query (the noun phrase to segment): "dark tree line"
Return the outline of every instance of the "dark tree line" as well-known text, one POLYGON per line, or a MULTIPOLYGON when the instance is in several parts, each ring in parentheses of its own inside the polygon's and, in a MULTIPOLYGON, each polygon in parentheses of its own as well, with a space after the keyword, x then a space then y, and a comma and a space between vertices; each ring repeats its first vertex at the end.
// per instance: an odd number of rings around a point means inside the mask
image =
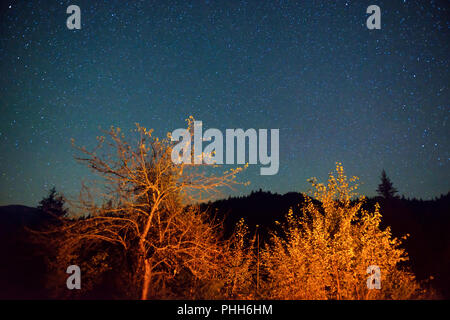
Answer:
MULTIPOLYGON (((243 197, 234 197, 204 204, 200 207, 200 211, 205 212, 218 221, 223 221, 222 240, 228 240, 228 255, 239 259, 228 259, 229 265, 224 268, 227 272, 215 280, 196 285, 196 293, 189 297, 210 297, 254 298, 274 291, 266 288, 266 293, 255 291, 256 286, 262 291, 268 276, 258 261, 263 258, 255 255, 256 238, 263 254, 265 246, 272 241, 271 231, 284 232, 281 224, 289 211, 300 217, 308 206, 308 198, 303 194, 291 192, 283 195, 260 190, 243 197), (256 276, 256 265, 261 275, 256 276), (245 218, 246 225, 242 224, 241 218, 245 218)), ((404 241, 404 246, 409 255, 410 260, 404 264, 412 270, 419 280, 426 280, 425 285, 437 290, 439 297, 449 297, 450 279, 447 273, 450 268, 450 237, 447 232, 450 222, 448 211, 450 207, 450 193, 435 199, 426 201, 401 197, 384 170, 377 191, 380 196, 366 199, 362 207, 372 210, 376 203, 380 203, 381 225, 382 229, 391 225, 394 237, 410 236, 404 241)), ((10 277, 21 277, 26 270, 33 269, 32 275, 21 280, 22 285, 13 285, 4 279, 0 281, 5 289, 10 285, 9 297, 55 297, 55 282, 65 280, 64 271, 57 275, 59 280, 52 277, 47 267, 58 260, 58 242, 46 237, 44 242, 29 241, 33 238, 26 230, 44 230, 51 226, 56 226, 70 214, 66 206, 64 197, 52 188, 26 220, 16 223, 21 229, 14 236, 21 239, 20 249, 2 248, 8 254, 17 249, 10 268, 3 271, 10 277), (19 268, 15 264, 23 264, 19 268)), ((86 261, 85 268, 98 268, 102 273, 93 272, 91 278, 87 277, 84 282, 89 288, 75 298, 137 298, 139 293, 132 293, 136 289, 124 272, 133 257, 126 255, 106 243, 98 243, 92 246, 80 247, 79 258, 86 261)), ((166 284, 172 286, 170 295, 174 297, 182 297, 186 295, 186 288, 193 290, 192 274, 181 272, 166 284)), ((314 206, 322 206, 320 201, 312 199, 314 206)), ((266 259, 274 256, 267 250, 266 259)), ((110 208, 111 203, 103 205, 110 208)), ((7 243, 18 242, 14 239, 7 243)), ((80 217, 81 221, 89 217, 80 217)))

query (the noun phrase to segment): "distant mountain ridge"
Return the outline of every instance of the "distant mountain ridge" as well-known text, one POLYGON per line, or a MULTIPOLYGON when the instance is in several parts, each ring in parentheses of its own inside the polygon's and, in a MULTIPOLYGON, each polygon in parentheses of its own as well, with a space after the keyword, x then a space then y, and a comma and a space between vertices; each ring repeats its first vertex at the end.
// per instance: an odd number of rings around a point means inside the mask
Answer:
MULTIPOLYGON (((376 202, 381 203, 382 227, 391 226, 393 234, 398 237, 407 234, 411 235, 405 242, 405 247, 410 256, 410 264, 418 279, 425 279, 432 275, 435 279, 431 283, 448 299, 450 295, 450 242, 450 193, 433 200, 400 199, 394 199, 387 201, 381 198, 369 198, 366 202, 366 207, 372 211, 376 202)), ((26 228, 33 228, 46 221, 48 216, 36 208, 19 205, 0 206, 0 258, 2 262, 0 266, 0 298, 15 299, 48 298, 48 293, 45 288, 45 255, 39 247, 28 241, 28 236, 26 228)), ((267 231, 275 229, 275 221, 283 221, 290 208, 296 212, 300 212, 301 207, 306 201, 302 193, 292 192, 280 194, 260 190, 252 192, 248 195, 239 197, 232 197, 200 205, 212 215, 225 221, 224 237, 230 235, 239 219, 244 218, 253 236, 257 224, 261 243, 268 239, 267 231)))
POLYGON ((29 226, 39 222, 41 216, 41 212, 37 208, 20 205, 9 205, 5 206, 0 206, 0 236, 5 233, 15 232, 17 228, 21 228, 25 226, 29 226))
MULTIPOLYGON (((218 200, 201 205, 202 208, 207 209, 214 215, 225 218, 227 228, 233 225, 241 218, 244 218, 250 226, 257 225, 269 227, 276 221, 281 221, 291 208, 298 213, 305 202, 305 198, 303 194, 299 192, 290 192, 283 194, 273 193, 269 191, 264 191, 260 189, 259 191, 252 191, 249 195, 234 197, 218 200)), ((372 210, 376 202, 382 205, 382 214, 388 221, 384 222, 395 222, 396 217, 402 216, 402 218, 416 220, 422 223, 425 218, 425 223, 431 220, 442 219, 447 221, 450 217, 450 191, 447 195, 443 195, 433 200, 425 200, 398 198, 392 200, 387 203, 383 198, 379 197, 366 198, 366 208, 372 210), (402 211, 395 214, 391 213, 392 205, 397 210, 402 211)))
POLYGON ((238 197, 231 197, 201 205, 202 208, 209 210, 211 214, 225 220, 226 233, 229 234, 239 219, 244 218, 252 231, 256 225, 268 228, 272 226, 275 221, 282 221, 284 217, 292 207, 295 211, 300 209, 300 205, 304 203, 304 197, 301 193, 291 192, 284 194, 273 193, 269 191, 252 191, 249 195, 238 197))
POLYGON ((29 241, 29 236, 27 228, 33 228, 37 226, 45 220, 46 215, 36 208, 20 205, 0 206, 0 259, 2 263, 0 263, 0 299, 44 299, 48 297, 46 292, 45 283, 45 256, 38 253, 42 250, 36 245, 29 241))

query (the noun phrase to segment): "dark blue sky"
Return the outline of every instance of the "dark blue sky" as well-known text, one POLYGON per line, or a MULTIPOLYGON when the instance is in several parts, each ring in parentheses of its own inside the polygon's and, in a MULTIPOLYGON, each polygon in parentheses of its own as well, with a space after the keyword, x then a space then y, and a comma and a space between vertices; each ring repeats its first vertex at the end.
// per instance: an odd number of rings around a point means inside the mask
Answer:
POLYGON ((336 161, 342 162, 347 173, 361 177, 361 192, 374 196, 381 171, 384 167, 400 193, 410 197, 430 198, 450 191, 449 90, 449 70, 450 10, 448 1, 198 1, 86 1, 3 1, 1 10, 0 65, 0 205, 16 203, 35 205, 53 184, 69 196, 76 193, 88 172, 74 161, 70 138, 74 138, 80 145, 93 146, 100 127, 118 126, 126 130, 133 128, 136 121, 161 135, 183 126, 189 114, 202 121, 205 128, 280 128, 280 170, 276 176, 259 176, 259 165, 249 169, 242 180, 251 180, 251 186, 239 189, 242 194, 260 188, 276 192, 307 191, 306 179, 312 176, 324 179, 336 161), (81 9, 81 30, 67 30, 66 25, 66 7, 76 3, 81 9), (368 30, 366 9, 371 3, 381 7, 381 30, 368 30))

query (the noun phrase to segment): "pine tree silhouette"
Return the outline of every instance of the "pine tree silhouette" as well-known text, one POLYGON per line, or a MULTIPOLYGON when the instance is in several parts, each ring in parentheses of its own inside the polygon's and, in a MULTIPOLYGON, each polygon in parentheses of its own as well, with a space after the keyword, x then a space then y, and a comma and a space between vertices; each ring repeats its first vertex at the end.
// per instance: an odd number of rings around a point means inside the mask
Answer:
POLYGON ((39 202, 38 209, 52 216, 57 217, 63 216, 67 213, 67 209, 64 208, 64 206, 65 202, 63 197, 57 192, 55 187, 52 187, 48 195, 39 202))
POLYGON ((384 169, 383 169, 381 177, 381 183, 378 185, 377 192, 380 196, 386 199, 391 199, 399 197, 395 194, 399 191, 393 186, 393 184, 387 175, 384 169))

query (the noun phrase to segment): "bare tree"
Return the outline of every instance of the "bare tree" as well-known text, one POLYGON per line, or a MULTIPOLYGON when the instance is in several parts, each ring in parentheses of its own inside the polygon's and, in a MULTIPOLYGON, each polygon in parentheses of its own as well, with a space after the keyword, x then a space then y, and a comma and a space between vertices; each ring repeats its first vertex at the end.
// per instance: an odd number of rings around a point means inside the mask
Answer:
MULTIPOLYGON (((68 218, 58 227, 58 233, 63 234, 59 249, 59 258, 77 257, 76 253, 105 243, 126 254, 132 266, 129 272, 131 284, 139 287, 141 299, 161 297, 167 290, 167 285, 182 272, 187 273, 195 280, 212 279, 220 272, 218 262, 222 254, 217 235, 217 224, 197 208, 193 203, 216 196, 223 187, 233 187, 236 183, 236 176, 243 168, 233 169, 217 175, 202 167, 182 163, 176 165, 171 158, 173 144, 169 133, 165 139, 160 139, 152 135, 152 131, 137 125, 138 140, 133 145, 125 141, 125 137, 119 128, 111 128, 104 136, 98 137, 98 146, 90 151, 83 147, 75 147, 81 155, 76 157, 78 161, 85 164, 100 177, 100 184, 84 185, 74 209, 82 218, 78 219, 68 218)), ((187 125, 191 126, 193 119, 189 118, 187 125)), ((99 270, 109 269, 105 266, 99 270)))

